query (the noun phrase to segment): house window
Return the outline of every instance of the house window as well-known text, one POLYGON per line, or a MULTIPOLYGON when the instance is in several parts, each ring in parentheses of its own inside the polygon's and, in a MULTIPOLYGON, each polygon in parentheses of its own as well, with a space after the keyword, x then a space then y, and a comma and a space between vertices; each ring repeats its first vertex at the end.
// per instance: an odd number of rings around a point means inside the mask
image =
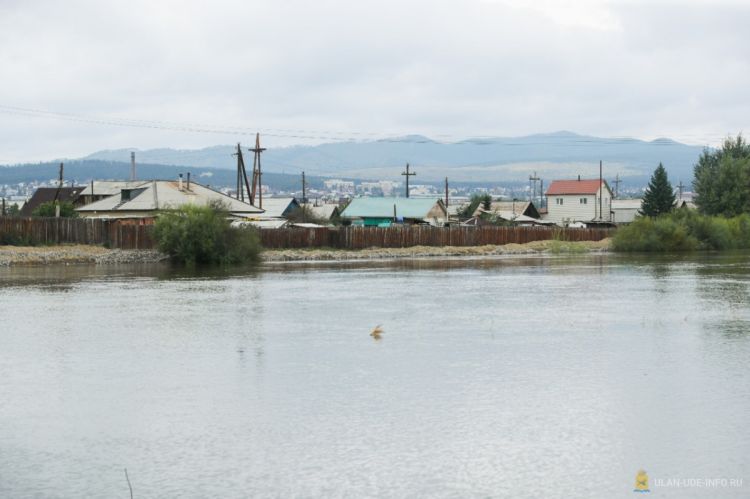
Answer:
POLYGON ((587 204, 587 198, 580 198, 579 201, 580 204, 587 204))
POLYGON ((559 205, 563 205, 563 198, 556 198, 556 204, 559 205))

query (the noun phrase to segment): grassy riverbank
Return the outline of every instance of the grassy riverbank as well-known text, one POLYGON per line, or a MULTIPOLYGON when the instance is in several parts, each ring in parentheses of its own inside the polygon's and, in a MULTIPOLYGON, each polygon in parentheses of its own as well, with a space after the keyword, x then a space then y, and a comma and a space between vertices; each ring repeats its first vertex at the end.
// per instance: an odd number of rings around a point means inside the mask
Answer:
MULTIPOLYGON (((329 261, 440 257, 473 257, 507 255, 552 254, 565 254, 609 251, 610 239, 599 241, 569 242, 552 240, 531 242, 526 244, 491 245, 468 247, 437 247, 419 246, 404 248, 372 248, 360 250, 343 250, 326 248, 316 249, 292 249, 266 250, 261 255, 262 260, 271 262, 286 261, 329 261)), ((169 258, 166 254, 153 250, 129 250, 109 249, 99 246, 75 245, 62 245, 58 246, 0 246, 0 267, 12 265, 80 264, 150 263, 163 261, 169 258)))

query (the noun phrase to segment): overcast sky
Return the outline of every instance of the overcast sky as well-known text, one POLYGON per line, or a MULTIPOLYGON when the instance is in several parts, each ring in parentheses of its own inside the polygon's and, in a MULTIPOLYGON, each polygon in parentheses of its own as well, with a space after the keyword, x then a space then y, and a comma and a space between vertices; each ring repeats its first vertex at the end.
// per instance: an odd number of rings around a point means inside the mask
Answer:
POLYGON ((78 157, 100 149, 170 147, 193 148, 251 140, 248 134, 259 129, 267 146, 321 142, 329 139, 423 134, 442 141, 476 136, 513 136, 562 130, 607 137, 629 136, 649 139, 664 136, 695 144, 717 143, 725 134, 747 131, 750 120, 750 1, 650 1, 400 0, 335 0, 157 1, 67 1, 0 0, 0 125, 0 163, 78 157), (117 126, 125 120, 185 124, 214 133, 117 126), (57 118, 10 108, 60 113, 57 118))

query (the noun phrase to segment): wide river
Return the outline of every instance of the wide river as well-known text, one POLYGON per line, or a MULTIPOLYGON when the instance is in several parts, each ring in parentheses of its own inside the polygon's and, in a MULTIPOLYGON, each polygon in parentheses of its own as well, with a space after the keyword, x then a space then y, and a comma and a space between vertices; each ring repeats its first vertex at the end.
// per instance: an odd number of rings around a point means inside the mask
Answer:
POLYGON ((556 258, 512 258, 323 264, 266 264, 255 270, 191 273, 160 266, 67 266, 0 269, 0 498, 130 498, 125 467, 136 498, 347 497, 446 497, 581 498, 633 497, 637 471, 646 470, 652 497, 750 497, 750 255, 708 255, 667 259, 588 255, 556 258), (379 341, 368 334, 379 323, 385 331, 379 341))

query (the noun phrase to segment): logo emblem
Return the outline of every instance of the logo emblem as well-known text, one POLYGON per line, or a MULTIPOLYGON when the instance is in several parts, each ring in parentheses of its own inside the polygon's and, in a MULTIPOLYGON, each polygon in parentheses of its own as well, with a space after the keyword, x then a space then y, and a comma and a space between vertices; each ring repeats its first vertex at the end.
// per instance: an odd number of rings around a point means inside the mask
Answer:
POLYGON ((639 493, 646 493, 650 492, 648 483, 649 479, 647 473, 643 470, 638 470, 635 481, 635 487, 633 491, 639 493))

